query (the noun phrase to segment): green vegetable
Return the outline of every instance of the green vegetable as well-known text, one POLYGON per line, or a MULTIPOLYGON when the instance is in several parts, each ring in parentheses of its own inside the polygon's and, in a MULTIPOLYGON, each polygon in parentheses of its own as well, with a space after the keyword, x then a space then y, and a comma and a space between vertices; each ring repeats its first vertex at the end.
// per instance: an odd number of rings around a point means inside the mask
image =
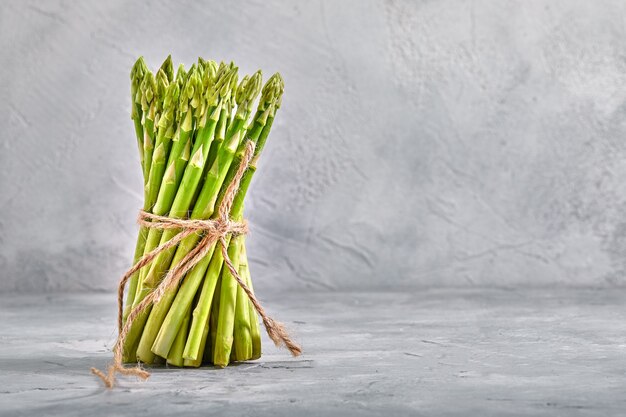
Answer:
MULTIPOLYGON (((131 70, 131 118, 134 124, 144 182, 144 211, 173 218, 202 220, 217 219, 217 210, 243 159, 247 143, 252 142, 256 145, 252 160, 241 181, 231 208, 230 218, 235 221, 243 220, 244 199, 256 168, 256 164, 270 132, 276 112, 280 105, 284 86, 280 74, 273 75, 262 88, 262 71, 239 78, 235 63, 225 64, 199 58, 187 72, 181 64, 175 74, 172 59, 169 55, 155 74, 148 69, 143 58, 139 58, 131 70), (252 114, 259 95, 256 111, 252 114)), ((209 247, 208 253, 185 276, 177 288, 167 291, 159 301, 145 310, 133 321, 123 347, 125 362, 166 363, 175 366, 197 367, 209 361, 222 368, 232 361, 242 361, 260 358, 261 342, 259 322, 256 310, 225 265, 220 242, 209 247)), ((162 252, 151 262, 130 278, 124 317, 159 285, 169 268, 175 267, 192 250, 202 237, 201 233, 193 233, 171 248, 162 252)), ((176 236, 181 230, 140 227, 134 257, 135 261, 176 236)), ((244 235, 225 236, 229 257, 244 283, 252 290, 252 285, 244 235)))

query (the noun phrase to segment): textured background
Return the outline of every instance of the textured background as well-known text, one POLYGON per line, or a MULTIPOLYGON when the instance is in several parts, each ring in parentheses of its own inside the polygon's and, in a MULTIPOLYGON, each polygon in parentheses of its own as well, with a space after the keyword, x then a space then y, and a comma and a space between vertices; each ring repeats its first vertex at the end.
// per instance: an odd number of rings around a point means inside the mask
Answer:
POLYGON ((175 61, 190 64, 197 56, 236 61, 244 72, 262 68, 267 76, 278 69, 286 79, 286 95, 247 204, 252 231, 249 241, 254 278, 262 290, 282 288, 338 289, 424 286, 623 285, 626 268, 626 105, 626 3, 622 1, 366 1, 132 2, 119 0, 102 2, 4 1, 0 4, 0 247, 1 291, 111 290, 131 260, 142 189, 133 129, 129 116, 129 69, 141 53, 154 68, 171 52, 175 61))

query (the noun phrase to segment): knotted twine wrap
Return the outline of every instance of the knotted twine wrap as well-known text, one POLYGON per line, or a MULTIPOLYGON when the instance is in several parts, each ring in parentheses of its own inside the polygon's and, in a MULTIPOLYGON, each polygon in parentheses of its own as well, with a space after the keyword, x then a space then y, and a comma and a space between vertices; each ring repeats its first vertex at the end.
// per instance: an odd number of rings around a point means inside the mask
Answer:
POLYGON ((247 295, 262 320, 270 339, 279 347, 285 346, 293 356, 301 355, 301 348, 290 337, 282 324, 269 317, 251 290, 243 281, 228 255, 225 237, 229 234, 244 234, 248 232, 247 222, 234 222, 230 220, 229 214, 241 180, 253 157, 255 144, 248 140, 242 161, 233 179, 226 190, 222 201, 218 209, 218 218, 214 220, 204 220, 178 219, 160 216, 140 210, 138 223, 148 228, 167 229, 183 229, 176 236, 145 255, 123 275, 118 286, 118 327, 119 335, 113 349, 114 355, 113 363, 109 365, 107 373, 92 367, 91 372, 100 377, 108 389, 114 386, 116 373, 137 376, 145 380, 151 375, 139 366, 128 368, 124 367, 122 361, 123 357, 122 353, 124 342, 134 321, 149 305, 157 303, 167 291, 176 287, 188 271, 192 269, 210 250, 212 246, 219 240, 224 261, 232 276, 247 295), (160 253, 176 245, 192 233, 204 233, 204 237, 198 243, 179 263, 169 270, 159 285, 131 310, 124 325, 123 320, 123 300, 125 285, 133 274, 151 262, 160 253))

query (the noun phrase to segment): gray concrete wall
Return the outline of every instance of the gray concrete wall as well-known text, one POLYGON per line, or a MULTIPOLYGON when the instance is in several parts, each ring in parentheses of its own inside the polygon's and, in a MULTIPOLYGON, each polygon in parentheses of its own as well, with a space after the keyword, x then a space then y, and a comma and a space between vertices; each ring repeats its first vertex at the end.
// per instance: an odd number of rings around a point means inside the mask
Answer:
POLYGON ((197 56, 236 61, 244 71, 283 72, 287 94, 246 206, 253 229, 248 241, 257 287, 266 291, 279 288, 331 289, 455 285, 623 285, 626 266, 626 88, 626 3, 622 1, 371 1, 131 2, 117 0, 104 2, 3 1, 0 6, 0 283, 1 291, 111 290, 131 259, 136 230, 135 219, 142 197, 134 134, 128 112, 129 68, 141 53, 154 68, 171 51, 176 62, 191 63, 197 56))

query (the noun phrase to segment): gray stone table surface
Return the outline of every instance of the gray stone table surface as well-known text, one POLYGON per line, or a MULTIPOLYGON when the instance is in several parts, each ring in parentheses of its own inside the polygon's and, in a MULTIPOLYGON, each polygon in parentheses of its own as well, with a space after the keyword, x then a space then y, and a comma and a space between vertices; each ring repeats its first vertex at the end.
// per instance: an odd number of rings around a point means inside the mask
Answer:
POLYGON ((626 310, 623 305, 626 290, 554 290, 434 289, 381 293, 321 293, 275 294, 264 298, 269 311, 287 324, 304 347, 304 355, 294 359, 265 340, 263 359, 223 369, 156 369, 147 382, 121 377, 117 388, 109 392, 89 371, 90 366, 105 367, 115 335, 115 307, 113 294, 0 295, 0 416, 117 416, 204 415, 248 416, 401 415, 447 416, 597 416, 626 415, 626 310))

